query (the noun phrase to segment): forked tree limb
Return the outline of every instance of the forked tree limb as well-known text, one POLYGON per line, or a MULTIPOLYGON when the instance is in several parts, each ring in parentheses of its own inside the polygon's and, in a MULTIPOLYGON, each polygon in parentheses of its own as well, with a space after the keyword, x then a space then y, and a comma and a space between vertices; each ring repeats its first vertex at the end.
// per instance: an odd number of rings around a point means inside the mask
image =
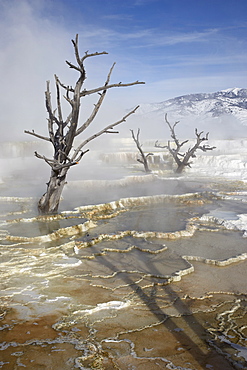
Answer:
POLYGON ((196 157, 196 151, 199 149, 205 152, 209 150, 212 150, 216 148, 211 146, 207 144, 201 145, 202 141, 207 141, 209 133, 202 137, 204 131, 198 132, 197 128, 195 129, 196 141, 194 145, 185 152, 181 152, 181 148, 190 140, 187 140, 180 142, 175 132, 175 128, 180 121, 176 121, 172 126, 168 120, 167 114, 165 114, 165 121, 169 127, 175 148, 171 146, 170 140, 166 146, 161 146, 156 140, 155 147, 168 149, 170 153, 174 159, 177 165, 177 169, 176 172, 180 173, 186 166, 190 167, 192 163, 190 159, 196 157))
POLYGON ((68 158, 67 157, 68 161, 62 164, 59 163, 59 161, 52 159, 50 159, 43 155, 41 155, 35 151, 35 156, 40 159, 44 160, 52 169, 54 171, 58 171, 64 168, 73 166, 80 163, 81 158, 90 150, 88 149, 85 151, 81 151, 76 159, 72 160, 68 158))

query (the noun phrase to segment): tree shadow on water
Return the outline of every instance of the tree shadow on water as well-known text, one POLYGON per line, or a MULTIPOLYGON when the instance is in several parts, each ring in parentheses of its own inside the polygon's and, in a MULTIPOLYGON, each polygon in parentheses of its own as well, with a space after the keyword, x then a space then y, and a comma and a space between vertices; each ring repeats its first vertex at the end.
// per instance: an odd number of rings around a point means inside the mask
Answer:
MULTIPOLYGON (((169 283, 163 285, 162 288, 166 297, 168 297, 173 307, 177 312, 177 317, 176 318, 167 314, 157 301, 157 284, 154 282, 149 294, 140 286, 135 282, 128 273, 121 274, 121 278, 133 291, 145 305, 148 309, 158 320, 174 337, 181 347, 190 353, 199 369, 204 369, 211 368, 215 370, 228 370, 238 368, 231 363, 221 354, 217 352, 207 344, 205 338, 207 334, 206 329, 197 319, 191 310, 172 288, 169 283), (184 321, 184 326, 187 327, 191 334, 187 333, 184 329, 178 327, 175 319, 178 317, 184 321), (204 344, 202 343, 204 339, 204 344)), ((101 262, 109 269, 113 272, 118 272, 112 262, 108 260, 106 256, 101 256, 101 262)), ((152 263, 149 263, 150 274, 154 276, 162 276, 152 263)), ((164 341, 164 352, 165 350, 166 341, 164 341)), ((95 246, 90 248, 92 248, 96 250, 95 246)))

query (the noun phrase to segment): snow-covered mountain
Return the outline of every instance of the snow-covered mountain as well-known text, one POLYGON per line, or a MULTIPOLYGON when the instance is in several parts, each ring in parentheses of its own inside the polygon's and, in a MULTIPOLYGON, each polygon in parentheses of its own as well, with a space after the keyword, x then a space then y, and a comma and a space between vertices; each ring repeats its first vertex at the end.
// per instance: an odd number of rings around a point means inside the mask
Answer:
POLYGON ((196 127, 215 133, 218 138, 222 136, 223 133, 227 138, 242 137, 247 137, 247 89, 239 88, 232 88, 213 93, 199 93, 186 95, 173 98, 159 103, 141 104, 137 114, 147 118, 155 117, 158 119, 163 118, 165 113, 167 113, 169 121, 173 122, 179 120, 181 127, 186 128, 196 127))
POLYGON ((152 112, 155 112, 159 114, 169 113, 178 117, 181 116, 181 118, 192 115, 203 116, 201 115, 206 115, 210 117, 219 117, 223 115, 231 115, 237 118, 245 124, 247 125, 247 89, 235 88, 212 93, 200 93, 181 96, 158 103, 145 104, 141 104, 139 110, 139 114, 144 114, 152 112))

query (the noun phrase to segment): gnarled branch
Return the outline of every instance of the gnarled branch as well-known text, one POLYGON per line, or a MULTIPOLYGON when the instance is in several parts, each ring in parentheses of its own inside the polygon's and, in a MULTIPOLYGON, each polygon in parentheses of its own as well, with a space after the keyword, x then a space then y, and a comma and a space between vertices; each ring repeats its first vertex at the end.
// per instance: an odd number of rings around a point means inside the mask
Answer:
POLYGON ((202 137, 204 131, 198 132, 197 128, 195 129, 196 141, 194 145, 185 152, 183 153, 180 152, 181 148, 190 140, 186 140, 181 142, 177 137, 175 132, 175 128, 179 121, 175 122, 174 125, 171 125, 167 118, 167 114, 165 114, 165 120, 171 132, 171 137, 173 140, 174 145, 175 143, 175 148, 171 146, 170 140, 166 146, 162 146, 158 144, 158 141, 155 142, 155 147, 162 148, 167 148, 174 159, 177 165, 176 173, 181 173, 186 166, 190 167, 192 163, 190 159, 196 157, 196 151, 199 149, 205 152, 209 150, 215 149, 217 147, 212 147, 207 144, 201 145, 202 141, 207 141, 209 133, 202 137))

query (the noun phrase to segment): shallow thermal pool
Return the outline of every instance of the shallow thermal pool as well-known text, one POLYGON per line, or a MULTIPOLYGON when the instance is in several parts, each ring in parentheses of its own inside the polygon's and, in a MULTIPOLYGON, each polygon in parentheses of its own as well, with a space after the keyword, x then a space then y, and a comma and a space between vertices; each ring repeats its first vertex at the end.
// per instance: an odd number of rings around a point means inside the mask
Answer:
POLYGON ((1 218, 0 223, 1 292, 0 297, 0 369, 7 369, 107 369, 140 369, 144 370, 173 369, 243 369, 247 367, 247 318, 246 314, 247 302, 247 257, 246 184, 242 182, 201 180, 190 178, 163 178, 152 175, 137 175, 121 180, 86 182, 71 181, 65 190, 60 213, 54 216, 38 216, 35 210, 36 197, 21 196, 19 187, 16 192, 12 183, 10 196, 4 184, 0 189, 1 218))

